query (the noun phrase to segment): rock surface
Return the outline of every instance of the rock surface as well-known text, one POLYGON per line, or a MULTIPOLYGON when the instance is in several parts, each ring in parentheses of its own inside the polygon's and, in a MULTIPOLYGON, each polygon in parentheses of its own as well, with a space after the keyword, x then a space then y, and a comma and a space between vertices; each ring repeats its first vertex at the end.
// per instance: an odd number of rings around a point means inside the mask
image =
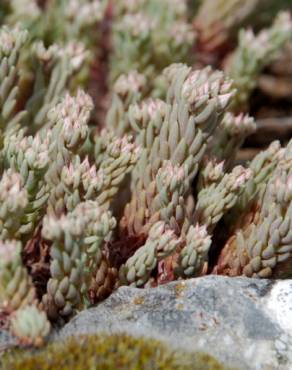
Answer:
POLYGON ((59 332, 58 337, 62 339, 71 335, 106 332, 113 333, 120 332, 157 338, 176 348, 192 351, 203 351, 211 354, 227 366, 243 370, 292 370, 292 280, 280 281, 262 280, 213 276, 208 276, 181 282, 175 282, 156 288, 142 290, 129 287, 121 287, 108 299, 95 307, 80 313, 59 332))
POLYGON ((16 340, 10 333, 5 330, 0 330, 0 356, 1 358, 1 354, 8 349, 17 345, 17 341, 16 340))

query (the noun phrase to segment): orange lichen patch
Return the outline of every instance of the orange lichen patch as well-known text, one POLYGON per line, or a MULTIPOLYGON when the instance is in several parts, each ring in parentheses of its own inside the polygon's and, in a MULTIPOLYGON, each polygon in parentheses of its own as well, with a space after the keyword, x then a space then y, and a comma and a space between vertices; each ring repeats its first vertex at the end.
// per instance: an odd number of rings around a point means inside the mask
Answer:
POLYGON ((179 298, 183 296, 184 295, 184 291, 186 287, 186 285, 184 281, 177 283, 175 287, 176 297, 177 298, 179 298))
POLYGON ((140 305, 144 304, 144 302, 145 300, 143 296, 138 296, 140 297, 135 297, 133 301, 134 304, 136 305, 140 305))
POLYGON ((184 309, 184 305, 180 303, 181 304, 177 304, 176 307, 177 310, 183 310, 184 309))

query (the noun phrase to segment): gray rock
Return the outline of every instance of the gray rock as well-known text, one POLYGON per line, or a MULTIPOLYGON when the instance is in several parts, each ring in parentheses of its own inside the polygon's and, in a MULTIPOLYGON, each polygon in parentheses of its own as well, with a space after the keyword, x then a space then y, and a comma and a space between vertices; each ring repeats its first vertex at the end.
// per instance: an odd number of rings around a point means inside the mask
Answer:
POLYGON ((8 331, 4 330, 0 330, 0 357, 2 353, 8 349, 9 349, 17 345, 17 341, 16 340, 8 331))
POLYGON ((57 337, 63 339, 67 336, 102 332, 113 333, 124 332, 134 335, 159 339, 173 347, 191 351, 203 351, 209 353, 228 366, 244 370, 292 370, 292 280, 280 281, 262 280, 213 276, 202 277, 181 282, 173 282, 157 288, 147 289, 139 289, 128 287, 121 287, 105 301, 93 308, 83 311, 74 318, 60 331, 57 337))

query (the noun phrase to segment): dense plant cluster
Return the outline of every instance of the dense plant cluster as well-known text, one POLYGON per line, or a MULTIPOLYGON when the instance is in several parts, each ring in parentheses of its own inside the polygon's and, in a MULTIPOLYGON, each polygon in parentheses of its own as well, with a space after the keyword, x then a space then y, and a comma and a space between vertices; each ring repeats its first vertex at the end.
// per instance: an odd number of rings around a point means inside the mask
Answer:
MULTIPOLYGON (((52 323, 62 324, 79 311, 104 299, 120 285, 151 287, 177 279, 184 279, 212 273, 234 276, 243 275, 250 277, 291 277, 292 232, 292 141, 285 146, 276 141, 244 166, 235 164, 235 155, 247 136, 256 131, 256 121, 247 114, 251 93, 255 89, 260 72, 278 56, 278 52, 292 39, 292 21, 288 12, 280 12, 272 24, 269 12, 260 33, 242 29, 239 34, 239 42, 226 63, 224 73, 209 66, 196 67, 194 48, 202 48, 205 36, 198 24, 198 18, 210 1, 203 2, 193 22, 188 1, 121 0, 116 3, 103 1, 77 0, 61 1, 49 0, 41 5, 35 0, 13 0, 0 5, 2 26, 0 32, 0 306, 5 323, 21 344, 39 346, 48 335, 52 323), (96 113, 98 102, 86 92, 93 80, 99 90, 96 65, 103 57, 107 63, 109 93, 104 92, 104 99, 108 104, 104 121, 96 113), (102 43, 107 32, 111 34, 110 53, 105 59, 102 43), (103 31, 109 23, 112 30, 103 31)), ((217 8, 224 7, 232 22, 225 30, 224 40, 240 27, 232 16, 236 1, 218 1, 217 8)), ((259 1, 245 11, 251 13, 261 5, 259 1)), ((277 7, 285 7, 288 2, 282 1, 277 7)))

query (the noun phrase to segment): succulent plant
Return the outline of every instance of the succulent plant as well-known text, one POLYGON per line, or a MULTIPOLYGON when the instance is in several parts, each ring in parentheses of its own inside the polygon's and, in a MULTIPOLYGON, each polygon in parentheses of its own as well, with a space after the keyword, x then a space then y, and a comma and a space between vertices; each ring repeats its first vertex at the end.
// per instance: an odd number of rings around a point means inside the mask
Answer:
POLYGON ((108 0, 66 0, 62 1, 12 0, 7 3, 4 21, 11 27, 18 27, 29 30, 29 36, 26 47, 21 54, 21 60, 22 70, 20 82, 26 103, 26 110, 28 115, 26 124, 30 126, 30 130, 36 131, 45 124, 47 112, 60 101, 60 97, 68 90, 75 91, 80 87, 88 86, 92 75, 92 69, 96 59, 100 58, 101 32, 99 28, 105 16, 108 4, 108 0), (28 100, 27 96, 31 94, 32 89, 35 93, 28 100))
POLYGON ((280 12, 277 16, 273 24, 270 28, 263 30, 256 36, 251 29, 247 30, 241 30, 239 34, 239 44, 233 55, 227 63, 226 67, 226 71, 234 81, 237 92, 233 105, 233 109, 241 111, 242 109, 246 109, 250 95, 256 86, 257 84, 257 79, 261 71, 275 59, 280 51, 287 42, 292 40, 292 22, 289 12, 280 12))
POLYGON ((12 332, 18 339, 21 344, 25 346, 30 346, 32 345, 38 347, 44 345, 44 340, 48 335, 50 331, 51 327, 49 322, 44 311, 39 310, 35 305, 26 305, 26 306, 16 311, 11 320, 11 328, 12 332))
POLYGON ((14 311, 32 304, 36 302, 36 293, 30 277, 25 267, 22 263, 21 256, 21 242, 14 240, 9 240, 0 243, 0 251, 1 255, 0 266, 0 309, 10 312, 14 312, 14 311))
POLYGON ((249 116, 242 113, 235 115, 231 112, 227 112, 218 126, 209 145, 208 151, 210 157, 214 157, 217 163, 224 160, 224 169, 227 170, 231 168, 234 164, 235 157, 238 150, 242 145, 246 138, 247 137, 256 131, 256 124, 254 118, 249 116))
POLYGON ((143 286, 149 280, 151 273, 156 267, 159 261, 171 254, 179 247, 181 241, 172 230, 167 230, 166 224, 161 221, 154 224, 151 228, 145 245, 139 248, 135 254, 127 260, 126 264, 121 266, 119 273, 121 284, 126 284, 138 286, 143 286))
MULTIPOLYGON (((1 46, 0 48, 1 62, 0 66, 1 78, 1 97, 0 101, 1 109, 1 133, 5 130, 19 123, 23 117, 24 112, 15 112, 17 100, 17 96, 19 92, 19 76, 17 66, 21 50, 22 49, 27 38, 27 32, 23 31, 16 27, 11 29, 5 26, 3 26, 0 31, 0 42, 1 46)), ((2 145, 3 138, 1 142, 2 145)))
POLYGON ((289 8, 290 4, 289 0, 282 0, 278 1, 268 0, 250 0, 243 2, 240 0, 206 0, 199 2, 200 6, 195 15, 194 22, 195 27, 199 33, 198 37, 199 49, 204 52, 210 53, 215 52, 221 53, 228 44, 232 44, 237 39, 237 34, 240 29, 251 25, 257 29, 270 23, 273 19, 275 14, 282 9, 289 8))
POLYGON ((134 70, 145 75, 148 79, 148 89, 155 86, 159 95, 159 82, 151 79, 157 77, 164 67, 175 62, 186 62, 190 57, 190 51, 195 39, 195 34, 187 18, 187 1, 154 0, 146 1, 140 0, 135 2, 127 0, 121 0, 115 9, 113 29, 113 46, 114 50, 111 60, 111 71, 110 75, 111 81, 115 81, 122 73, 127 73, 134 70))
POLYGON ((107 5, 107 1, 101 0, 82 0, 56 1, 54 0, 46 2, 45 7, 40 6, 41 3, 36 0, 11 0, 7 6, 8 10, 7 22, 11 24, 20 23, 26 28, 31 30, 31 37, 34 39, 42 39, 51 44, 58 40, 62 44, 73 39, 83 41, 87 43, 96 41, 96 35, 92 34, 89 38, 87 34, 95 25, 102 20, 107 5))
POLYGON ((257 217, 249 223, 245 224, 243 228, 238 228, 228 242, 222 251, 216 268, 217 272, 233 275, 239 275, 241 274, 252 277, 285 277, 290 276, 291 270, 290 262, 291 256, 291 185, 292 179, 291 174, 292 142, 290 142, 285 150, 283 157, 278 163, 273 173, 262 190, 262 200, 259 208, 257 217))
POLYGON ((199 69, 182 63, 189 58, 195 35, 190 25, 185 1, 125 0, 107 6, 106 2, 83 0, 47 1, 43 8, 34 0, 13 0, 5 10, 5 24, 0 29, 0 310, 7 314, 9 327, 23 345, 41 345, 50 332, 50 322, 62 324, 78 312, 104 299, 120 285, 132 285, 140 288, 162 284, 175 279, 184 279, 212 273, 258 277, 290 277, 292 252, 291 241, 291 175, 292 142, 285 146, 276 141, 244 165, 235 165, 236 154, 246 138, 257 129, 255 118, 239 111, 247 104, 259 73, 276 55, 278 51, 291 36, 292 22, 287 13, 280 14, 273 25, 255 36, 251 31, 241 31, 240 42, 224 73, 207 65, 199 69), (105 118, 97 127, 93 126, 96 103, 81 87, 87 86, 80 77, 97 51, 98 32, 92 32, 106 13, 113 10, 112 45, 108 76, 110 89, 105 118))

